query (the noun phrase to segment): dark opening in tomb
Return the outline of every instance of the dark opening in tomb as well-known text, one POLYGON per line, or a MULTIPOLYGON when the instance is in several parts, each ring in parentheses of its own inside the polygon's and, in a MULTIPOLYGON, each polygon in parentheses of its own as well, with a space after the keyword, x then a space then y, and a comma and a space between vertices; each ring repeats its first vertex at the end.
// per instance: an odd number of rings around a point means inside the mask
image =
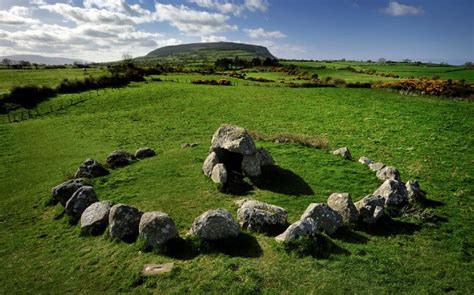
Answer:
POLYGON ((227 170, 228 174, 235 174, 242 175, 242 171, 241 164, 242 166, 243 155, 223 149, 220 150, 220 151, 222 162, 227 170))
POLYGON ((252 185, 246 182, 242 170, 242 165, 243 155, 238 153, 232 152, 224 149, 220 149, 216 152, 218 153, 220 161, 224 164, 228 174, 228 179, 226 183, 221 188, 222 192, 234 195, 245 195, 252 189, 252 185))

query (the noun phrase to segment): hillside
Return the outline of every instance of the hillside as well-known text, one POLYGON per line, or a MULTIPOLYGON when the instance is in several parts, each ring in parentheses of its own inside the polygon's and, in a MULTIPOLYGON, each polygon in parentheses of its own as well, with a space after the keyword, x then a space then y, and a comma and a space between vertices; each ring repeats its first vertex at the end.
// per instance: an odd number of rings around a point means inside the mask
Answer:
POLYGON ((216 42, 212 43, 194 43, 161 47, 152 51, 145 56, 136 58, 135 60, 143 62, 147 62, 156 60, 189 64, 190 63, 201 63, 212 62, 220 58, 234 58, 236 57, 248 59, 258 57, 263 59, 267 58, 275 58, 266 47, 262 46, 249 44, 228 42, 216 42))
POLYGON ((9 59, 15 63, 15 62, 22 61, 27 61, 31 63, 43 64, 50 65, 56 65, 73 64, 74 62, 87 63, 89 63, 87 61, 79 59, 75 59, 60 57, 50 57, 38 55, 12 55, 8 56, 4 56, 0 57, 0 60, 7 59, 9 59))

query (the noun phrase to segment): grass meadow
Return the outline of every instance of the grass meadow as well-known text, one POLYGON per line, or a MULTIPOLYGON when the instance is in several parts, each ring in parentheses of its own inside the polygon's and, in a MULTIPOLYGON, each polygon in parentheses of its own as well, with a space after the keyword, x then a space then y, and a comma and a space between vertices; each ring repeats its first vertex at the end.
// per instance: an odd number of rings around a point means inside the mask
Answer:
MULTIPOLYGON (((53 113, 17 123, 0 124, 0 260, 0 293, 103 293, 136 292, 212 294, 233 293, 247 294, 392 293, 436 294, 453 291, 459 294, 470 294, 474 288, 473 248, 474 244, 473 221, 474 129, 474 107, 473 103, 420 96, 410 97, 379 89, 257 87, 253 86, 213 86, 166 82, 133 83, 129 87, 108 91, 85 102, 53 113), (222 194, 200 170, 207 153, 212 133, 223 123, 235 124, 263 134, 291 133, 327 139, 330 149, 348 145, 355 159, 363 155, 399 168, 404 181, 415 178, 439 206, 428 208, 435 218, 423 222, 415 217, 398 218, 386 224, 365 229, 346 230, 330 237, 329 257, 317 258, 287 252, 270 237, 249 232, 234 249, 213 253, 170 256, 141 252, 137 244, 112 242, 106 237, 81 237, 78 226, 71 226, 61 215, 61 207, 45 207, 51 188, 68 178, 86 158, 90 157, 103 162, 110 151, 123 148, 132 152, 147 145, 157 150, 157 156, 112 171, 111 175, 93 180, 99 200, 110 200, 135 206, 143 211, 164 211, 173 218, 182 236, 188 231, 194 218, 210 208, 227 208, 236 216, 235 200, 244 197, 222 194), (143 278, 139 275, 144 263, 176 262, 173 271, 160 276, 143 278), (198 143, 198 147, 181 149, 181 143, 198 143)), ((277 175, 264 187, 255 187, 245 196, 284 207, 289 211, 289 222, 295 222, 311 202, 325 202, 332 192, 350 192, 356 201, 374 191, 380 184, 374 173, 361 164, 331 155, 328 151, 293 145, 258 141, 256 145, 268 149, 284 173, 277 175)), ((44 104, 65 102, 82 94, 58 95, 44 104)), ((19 78, 3 76, 0 81, 19 78)))

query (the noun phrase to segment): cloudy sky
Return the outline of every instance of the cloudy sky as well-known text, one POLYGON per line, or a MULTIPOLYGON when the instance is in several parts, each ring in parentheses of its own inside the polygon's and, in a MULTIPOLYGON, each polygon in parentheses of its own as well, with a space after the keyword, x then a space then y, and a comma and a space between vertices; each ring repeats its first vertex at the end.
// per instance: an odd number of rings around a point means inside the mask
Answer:
POLYGON ((328 59, 344 58, 351 59, 376 59, 381 57, 398 60, 406 58, 425 61, 459 63, 474 59, 474 0, 401 0, 397 1, 383 0, 185 0, 181 1, 159 0, 69 0, 60 1, 40 0, 0 0, 0 55, 25 54, 36 54, 86 59, 90 61, 107 61, 120 59, 124 53, 139 57, 160 46, 194 42, 233 41, 265 45, 277 56, 285 58, 328 59))

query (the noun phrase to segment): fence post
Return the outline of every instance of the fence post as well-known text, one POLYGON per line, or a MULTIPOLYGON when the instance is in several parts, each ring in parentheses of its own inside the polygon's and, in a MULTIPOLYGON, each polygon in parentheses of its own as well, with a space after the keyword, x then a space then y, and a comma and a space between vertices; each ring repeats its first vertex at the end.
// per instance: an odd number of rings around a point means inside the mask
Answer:
POLYGON ((11 124, 10 114, 11 113, 7 113, 8 117, 9 124, 10 122, 11 124))

